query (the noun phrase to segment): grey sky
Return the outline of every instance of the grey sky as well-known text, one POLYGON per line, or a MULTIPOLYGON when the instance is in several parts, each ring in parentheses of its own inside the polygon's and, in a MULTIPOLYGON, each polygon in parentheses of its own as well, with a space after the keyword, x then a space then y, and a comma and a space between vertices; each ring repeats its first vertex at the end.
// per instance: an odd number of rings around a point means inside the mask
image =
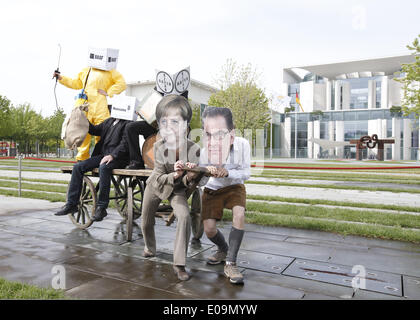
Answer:
MULTIPOLYGON (((0 51, 1 70, 4 76, 0 78, 0 95, 7 96, 15 104, 28 102, 45 115, 50 115, 55 109, 51 72, 56 68, 59 42, 63 48, 60 69, 64 75, 74 76, 85 66, 88 46, 108 47, 120 49, 118 69, 128 81, 146 80, 153 79, 155 69, 162 69, 172 72, 191 65, 191 74, 194 79, 211 84, 227 58, 231 58, 242 64, 251 63, 262 72, 260 85, 269 93, 273 90, 278 90, 280 70, 284 66, 295 66, 389 56, 408 53, 406 47, 420 32, 420 2, 413 0, 387 1, 306 1, 156 1, 17 1, 7 1, 0 3, 0 31, 2 44, 0 51)), ((57 89, 59 103, 67 112, 71 110, 76 92, 59 85, 57 89)))

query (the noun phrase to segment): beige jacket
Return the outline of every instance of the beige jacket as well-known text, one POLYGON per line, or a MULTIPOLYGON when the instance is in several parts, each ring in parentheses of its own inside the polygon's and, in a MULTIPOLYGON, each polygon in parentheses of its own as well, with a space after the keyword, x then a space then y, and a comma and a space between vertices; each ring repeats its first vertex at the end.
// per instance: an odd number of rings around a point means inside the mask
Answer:
MULTIPOLYGON (((180 193, 191 194, 197 183, 187 182, 185 171, 183 176, 175 180, 174 164, 176 161, 176 153, 167 149, 162 139, 154 144, 154 154, 155 164, 151 175, 146 182, 149 187, 153 187, 155 194, 162 200, 168 199, 172 193, 180 193)), ((189 162, 198 164, 200 157, 200 146, 188 139, 180 146, 179 155, 179 160, 182 160, 184 163, 189 162)))

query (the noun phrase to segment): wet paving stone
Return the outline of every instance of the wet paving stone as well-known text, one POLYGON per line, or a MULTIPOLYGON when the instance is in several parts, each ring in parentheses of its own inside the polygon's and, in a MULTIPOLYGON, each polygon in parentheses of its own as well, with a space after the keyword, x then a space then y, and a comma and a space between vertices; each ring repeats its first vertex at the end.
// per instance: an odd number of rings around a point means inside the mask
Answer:
MULTIPOLYGON (((209 265, 204 261, 199 260, 192 258, 186 258, 186 269, 189 273, 191 270, 211 272, 215 272, 222 275, 224 274, 224 264, 213 265, 209 265)), ((148 259, 151 261, 172 265, 173 265, 173 255, 166 253, 161 253, 155 257, 148 259)), ((244 272, 244 268, 239 267, 239 272, 244 272)))
POLYGON ((280 256, 262 253, 242 250, 238 254, 237 265, 249 269, 253 269, 273 273, 281 273, 289 264, 293 262, 294 258, 280 256))
POLYGON ((43 239, 25 236, 20 237, 15 237, 6 243, 0 241, 0 248, 4 248, 13 254, 16 251, 30 258, 35 258, 57 263, 76 257, 85 257, 99 252, 98 251, 87 249, 43 239))
POLYGON ((212 272, 207 272, 193 269, 190 271, 191 275, 190 280, 184 282, 180 281, 167 289, 182 293, 185 297, 192 298, 197 296, 202 299, 287 299, 299 299, 303 297, 304 293, 303 291, 293 289, 256 281, 249 277, 245 273, 244 280, 244 285, 239 285, 231 284, 227 278, 223 274, 212 272))
POLYGON ((31 236, 38 237, 46 239, 53 239, 60 238, 62 235, 56 233, 52 233, 44 231, 36 230, 27 228, 25 225, 25 227, 3 226, 0 225, 0 233, 2 233, 11 234, 8 236, 31 236))
MULTIPOLYGON (((102 277, 93 273, 87 272, 82 271, 71 268, 67 266, 63 266, 65 271, 64 282, 59 285, 63 285, 64 289, 63 290, 67 291, 85 284, 98 279, 101 279, 102 277)), ((58 273, 54 273, 55 276, 58 273)))
POLYGON ((350 244, 340 241, 329 241, 316 239, 312 239, 296 237, 289 237, 284 241, 288 242, 300 244, 304 244, 314 246, 318 246, 328 248, 335 248, 353 250, 359 251, 363 251, 367 252, 369 249, 367 246, 350 244))
MULTIPOLYGON (((161 232, 160 231, 155 233, 156 240, 156 244, 157 254, 163 253, 172 254, 174 250, 174 246, 175 232, 161 232)), ((204 251, 214 246, 214 244, 207 244, 203 243, 195 245, 190 242, 188 248, 187 257, 191 257, 195 256, 204 251)), ((144 246, 144 242, 139 235, 139 239, 132 242, 130 246, 139 248, 143 253, 144 246)), ((128 245, 129 244, 123 244, 128 245)))
POLYGON ((244 273, 247 277, 263 284, 266 283, 273 285, 276 285, 293 289, 305 292, 304 298, 308 299, 307 295, 320 295, 329 297, 331 299, 343 299, 343 297, 350 297, 353 292, 352 288, 342 286, 330 283, 314 281, 310 279, 300 278, 293 277, 282 274, 278 274, 274 275, 264 272, 250 269, 246 269, 244 273))
POLYGON ((39 222, 30 224, 24 225, 25 228, 43 231, 52 233, 63 234, 67 234, 71 232, 76 228, 73 224, 66 223, 57 221, 50 221, 41 219, 37 219, 39 220, 39 222))
POLYGON ((364 290, 372 291, 391 295, 402 296, 401 275, 388 273, 365 268, 365 276, 359 271, 352 272, 352 266, 339 265, 331 263, 327 263, 300 259, 296 259, 283 273, 285 275, 308 279, 316 281, 331 283, 346 286, 353 287, 353 281, 360 286, 363 286, 362 282, 365 282, 363 291, 364 290))
POLYGON ((262 232, 246 231, 246 237, 251 238, 262 239, 266 239, 280 241, 285 241, 288 237, 288 236, 276 234, 265 234, 262 232))
MULTIPOLYGON (((251 251, 245 250, 239 250, 237 258, 237 263, 238 267, 249 269, 253 269, 272 273, 276 273, 280 274, 294 259, 294 258, 275 255, 251 251)), ((208 257, 212 256, 217 250, 215 246, 210 249, 202 252, 192 257, 194 260, 198 260, 206 262, 208 257)))
POLYGON ((176 293, 143 286, 129 282, 124 282, 113 279, 103 277, 83 284, 66 292, 67 295, 80 299, 180 299, 185 298, 184 296, 176 293))
POLYGON ((0 221, 0 225, 17 226, 33 225, 34 224, 45 222, 45 220, 36 218, 20 216, 19 217, 7 219, 4 219, 0 221))
MULTIPOLYGON (((283 228, 277 228, 249 225, 239 252, 237 263, 246 280, 243 286, 232 285, 224 275, 224 265, 207 265, 206 260, 217 248, 204 234, 199 245, 189 245, 186 267, 192 278, 184 283, 178 280, 172 269, 176 222, 168 227, 162 219, 156 219, 157 256, 149 259, 143 257, 144 242, 138 220, 133 230, 133 241, 127 242, 126 224, 113 208, 106 219, 84 230, 73 225, 68 217, 56 217, 53 210, 19 213, 15 215, 0 216, 0 276, 9 280, 30 283, 50 288, 53 275, 51 271, 54 266, 61 265, 66 269, 66 292, 69 297, 107 299, 177 299, 188 298, 211 299, 405 299, 420 299, 420 261, 418 247, 412 244, 357 237, 346 237, 329 233, 283 228), (328 267, 341 268, 348 274, 354 264, 366 265, 367 271, 376 274, 376 281, 369 279, 366 290, 358 290, 354 295, 347 276, 336 274, 337 279, 331 279, 326 271, 341 273, 328 267), (310 274, 303 274, 297 261, 312 262, 312 268, 304 272, 318 273, 319 279, 310 274)), ((219 229, 228 240, 231 223, 220 223, 219 229)))
POLYGON ((420 276, 419 278, 407 276, 403 275, 403 281, 404 295, 406 298, 411 299, 420 300, 420 276))
POLYGON ((152 287, 162 289, 166 288, 177 278, 173 275, 172 266, 165 264, 158 264, 154 262, 145 260, 107 252, 102 252, 97 254, 89 256, 89 257, 77 258, 67 261, 64 265, 68 265, 75 269, 113 278, 125 280, 152 287))
POLYGON ((11 254, 3 256, 0 260, 0 277, 4 278, 10 281, 14 281, 21 282, 47 288, 52 286, 52 269, 55 264, 47 261, 14 252, 11 254))
POLYGON ((406 253, 403 255, 394 255, 384 254, 384 252, 376 253, 370 250, 366 252, 343 250, 336 249, 331 255, 329 262, 338 264, 349 265, 362 265, 369 268, 385 272, 410 275, 411 276, 420 277, 420 259, 415 255, 411 255, 406 253))
POLYGON ((278 255, 291 257, 296 256, 300 258, 317 260, 322 261, 326 261, 330 258, 332 253, 334 252, 334 248, 328 248, 304 244, 281 241, 258 239, 253 238, 252 240, 248 241, 245 239, 247 234, 245 234, 243 243, 241 245, 241 249, 245 250, 278 255))

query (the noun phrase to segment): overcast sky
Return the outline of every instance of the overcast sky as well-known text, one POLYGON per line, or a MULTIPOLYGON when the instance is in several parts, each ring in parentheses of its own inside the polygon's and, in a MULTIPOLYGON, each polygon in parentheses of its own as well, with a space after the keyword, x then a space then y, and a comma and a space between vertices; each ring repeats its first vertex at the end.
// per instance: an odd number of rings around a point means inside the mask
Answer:
MULTIPOLYGON (((62 74, 73 77, 86 65, 88 46, 116 48, 120 50, 118 69, 128 82, 153 79, 155 68, 175 72, 190 65, 192 78, 212 85, 221 67, 229 57, 241 64, 252 63, 262 74, 260 84, 268 93, 279 89, 281 67, 297 66, 398 55, 410 53, 405 46, 413 41, 420 32, 420 2, 415 0, 371 0, 366 1, 338 0, 250 1, 246 0, 236 1, 165 1, 108 1, 104 0, 94 1, 38 1, 1 0, 0 5, 0 60, 1 66, 0 95, 6 96, 15 104, 29 102, 45 116, 52 114, 55 108, 52 74, 57 65, 59 42, 62 48, 60 68, 62 74)), ((57 85, 58 102, 68 113, 72 108, 76 91, 57 85)))

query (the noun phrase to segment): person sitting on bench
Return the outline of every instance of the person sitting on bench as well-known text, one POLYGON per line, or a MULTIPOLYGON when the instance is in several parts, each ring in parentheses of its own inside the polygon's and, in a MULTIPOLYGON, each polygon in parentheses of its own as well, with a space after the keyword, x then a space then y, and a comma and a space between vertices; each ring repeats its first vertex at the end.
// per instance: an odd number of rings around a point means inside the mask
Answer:
MULTIPOLYGON (((144 139, 146 139, 150 136, 157 133, 157 129, 153 126, 143 120, 139 120, 129 123, 126 127, 126 133, 127 141, 129 148, 129 152, 130 162, 126 169, 145 169, 145 166, 140 149, 139 139, 139 135, 143 135, 144 139)), ((188 91, 186 91, 180 95, 188 99, 188 91)), ((157 91, 156 86, 153 90, 157 91)))
POLYGON ((73 167, 72 173, 67 196, 67 203, 54 215, 61 216, 78 212, 78 204, 82 188, 83 178, 83 174, 95 168, 99 167, 99 194, 97 206, 92 221, 102 221, 107 214, 106 208, 108 207, 112 170, 118 168, 124 168, 128 163, 128 149, 124 130, 127 124, 132 121, 113 118, 112 117, 97 125, 89 124, 89 134, 96 136, 100 136, 100 140, 95 146, 92 156, 88 159, 76 163, 73 167))

